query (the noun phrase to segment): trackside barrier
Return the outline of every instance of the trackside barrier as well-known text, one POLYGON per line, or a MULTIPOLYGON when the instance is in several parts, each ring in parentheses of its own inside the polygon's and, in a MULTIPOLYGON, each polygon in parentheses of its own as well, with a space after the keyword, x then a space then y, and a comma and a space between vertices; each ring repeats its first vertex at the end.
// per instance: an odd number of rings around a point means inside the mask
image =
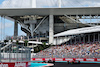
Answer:
POLYGON ((30 61, 28 62, 12 62, 0 63, 0 67, 29 67, 30 65, 30 61))
POLYGON ((13 44, 9 44, 6 48, 4 45, 4 49, 2 46, 3 49, 1 49, 1 45, 3 44, 0 44, 0 67, 29 67, 31 64, 30 59, 31 61, 31 49, 28 48, 22 45, 13 44))
POLYGON ((35 61, 46 61, 50 60, 55 61, 87 61, 96 62, 100 62, 100 58, 33 58, 30 60, 35 61))

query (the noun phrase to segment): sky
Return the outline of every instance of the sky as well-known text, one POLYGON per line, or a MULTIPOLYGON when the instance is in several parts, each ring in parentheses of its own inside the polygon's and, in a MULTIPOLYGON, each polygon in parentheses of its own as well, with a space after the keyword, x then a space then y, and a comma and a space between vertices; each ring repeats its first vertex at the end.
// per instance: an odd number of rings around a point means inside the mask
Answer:
POLYGON ((0 0, 0 4, 3 4, 1 3, 5 0, 0 0))
MULTIPOLYGON (((92 7, 90 6, 95 7, 96 7, 100 6, 100 0, 61 0, 62 4, 62 7, 92 7)), ((18 7, 22 8, 20 7, 26 7, 24 8, 29 7, 30 7, 32 3, 31 0, 0 0, 0 7, 14 7, 18 8, 18 7)), ((37 5, 36 5, 38 8, 43 7, 43 8, 48 7, 58 7, 58 0, 36 0, 37 5)))
MULTIPOLYGON (((67 7, 100 7, 100 0, 62 0, 62 8, 67 7)), ((31 8, 31 4, 32 4, 31 0, 0 0, 0 8, 31 8)), ((37 8, 45 8, 50 7, 48 8, 54 7, 52 8, 58 7, 58 0, 36 0, 36 4, 37 8)), ((0 30, 4 30, 5 29, 5 37, 6 36, 13 36, 14 32, 14 21, 8 20, 6 18, 5 23, 5 28, 2 28, 1 27, 1 16, 0 18, 0 30)), ((19 24, 18 27, 18 33, 19 37, 21 35, 27 35, 25 33, 21 31, 21 28, 19 24)), ((4 32, 1 33, 0 31, 0 35, 2 34, 3 35, 4 33, 4 32)), ((88 22, 91 20, 86 20, 88 22)), ((95 21, 91 21, 93 22, 97 21, 96 19, 95 21)), ((2 22, 2 26, 3 24, 5 22, 2 22)), ((0 39, 1 39, 1 35, 0 37, 0 39)), ((3 36, 2 36, 3 39, 4 36, 3 36)))

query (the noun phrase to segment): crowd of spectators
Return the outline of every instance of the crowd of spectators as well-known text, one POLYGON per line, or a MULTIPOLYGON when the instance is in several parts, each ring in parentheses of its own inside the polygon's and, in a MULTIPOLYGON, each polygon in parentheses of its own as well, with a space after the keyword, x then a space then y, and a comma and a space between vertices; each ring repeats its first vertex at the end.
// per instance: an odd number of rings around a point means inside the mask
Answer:
POLYGON ((82 43, 84 44, 70 45, 66 45, 66 44, 59 46, 53 46, 36 54, 36 55, 32 57, 37 58, 100 58, 100 44, 98 43, 88 43, 86 44, 82 43))

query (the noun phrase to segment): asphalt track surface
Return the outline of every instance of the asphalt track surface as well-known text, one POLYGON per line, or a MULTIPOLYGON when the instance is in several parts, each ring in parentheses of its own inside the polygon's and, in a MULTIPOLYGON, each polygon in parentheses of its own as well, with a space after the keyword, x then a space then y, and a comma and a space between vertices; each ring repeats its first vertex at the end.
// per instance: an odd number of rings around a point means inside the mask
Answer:
POLYGON ((100 67, 100 64, 73 64, 61 63, 55 63, 53 67, 100 67))

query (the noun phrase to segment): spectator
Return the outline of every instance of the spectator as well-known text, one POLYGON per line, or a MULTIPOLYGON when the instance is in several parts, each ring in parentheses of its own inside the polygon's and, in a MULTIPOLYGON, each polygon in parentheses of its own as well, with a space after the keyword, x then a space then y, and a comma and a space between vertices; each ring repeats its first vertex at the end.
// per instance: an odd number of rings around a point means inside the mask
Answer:
POLYGON ((34 57, 35 58, 50 58, 48 57, 55 58, 100 58, 100 44, 98 43, 93 43, 95 44, 91 43, 89 44, 81 43, 83 44, 75 45, 65 45, 67 44, 60 46, 54 46, 41 52, 37 53, 34 57))

